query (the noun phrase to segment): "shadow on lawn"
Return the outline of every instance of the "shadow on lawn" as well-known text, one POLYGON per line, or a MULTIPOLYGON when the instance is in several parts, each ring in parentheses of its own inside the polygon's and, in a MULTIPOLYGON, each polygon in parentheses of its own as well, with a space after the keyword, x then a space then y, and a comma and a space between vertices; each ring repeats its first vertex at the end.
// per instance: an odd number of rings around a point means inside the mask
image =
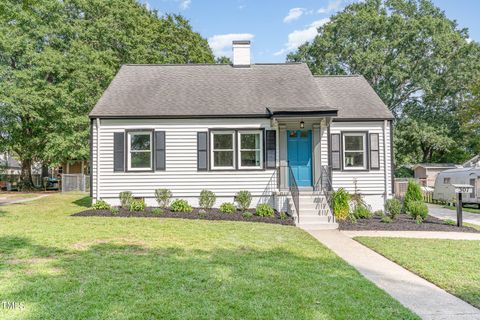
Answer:
POLYGON ((151 249, 137 245, 122 245, 111 243, 98 243, 80 250, 65 251, 34 245, 25 238, 15 237, 2 237, 0 241, 0 250, 4 267, 18 253, 29 258, 17 264, 1 297, 7 301, 23 301, 30 317, 39 319, 132 318, 220 318, 267 318, 298 319, 327 318, 386 319, 409 318, 410 314, 391 298, 387 298, 383 292, 361 277, 341 260, 330 253, 311 257, 301 256, 284 249, 260 250, 242 246, 233 249, 201 250, 187 250, 177 247, 151 249), (43 257, 52 258, 42 272, 31 272, 35 259, 43 257), (47 268, 54 268, 58 272, 49 274, 47 268))
POLYGON ((74 201, 72 203, 78 206, 83 207, 90 208, 92 204, 92 200, 91 197, 87 196, 82 198, 81 198, 74 201))

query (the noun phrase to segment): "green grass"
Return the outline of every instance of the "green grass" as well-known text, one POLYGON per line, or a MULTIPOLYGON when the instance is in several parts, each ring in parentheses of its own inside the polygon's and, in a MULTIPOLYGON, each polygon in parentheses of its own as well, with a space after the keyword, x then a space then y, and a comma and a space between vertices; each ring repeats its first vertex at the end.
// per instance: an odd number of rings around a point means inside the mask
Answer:
POLYGON ((0 308, 0 319, 238 319, 418 319, 415 315, 370 282, 308 234, 295 227, 256 223, 144 218, 73 217, 69 215, 89 207, 90 199, 82 194, 57 194, 28 203, 0 207, 3 214, 0 218, 0 301, 15 301, 24 304, 24 309, 8 310, 0 308))
POLYGON ((358 237, 356 240, 376 251, 384 256, 453 294, 475 306, 480 308, 480 274, 479 270, 480 262, 480 241, 424 239, 396 238, 358 237))
MULTIPOLYGON (((480 214, 480 209, 471 207, 471 206, 466 205, 468 206, 463 206, 463 211, 464 211, 472 213, 480 214)), ((444 205, 443 208, 451 209, 456 211, 456 207, 454 206, 444 205)), ((475 206, 477 206, 476 204, 475 206)))
POLYGON ((466 226, 471 227, 475 229, 480 230, 480 225, 469 223, 463 222, 463 225, 466 226))

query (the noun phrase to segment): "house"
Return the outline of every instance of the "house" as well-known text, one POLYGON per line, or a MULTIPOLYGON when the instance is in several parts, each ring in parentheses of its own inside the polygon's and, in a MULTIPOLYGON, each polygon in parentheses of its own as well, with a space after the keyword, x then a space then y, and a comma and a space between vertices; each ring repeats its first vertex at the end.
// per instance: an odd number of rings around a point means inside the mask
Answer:
POLYGON ((21 166, 20 162, 13 157, 10 153, 2 153, 4 154, 0 154, 0 174, 17 175, 21 173, 21 166))
POLYGON ((419 180, 420 184, 427 187, 434 187, 436 178, 439 173, 446 170, 453 169, 460 167, 454 164, 442 163, 420 163, 413 166, 414 178, 419 180))
POLYGON ((251 64, 249 41, 234 41, 233 46, 233 65, 207 64, 165 65, 123 65, 90 114, 91 124, 91 192, 94 200, 102 199, 112 204, 119 204, 118 193, 129 189, 137 197, 144 197, 148 205, 155 205, 154 190, 158 188, 169 188, 175 198, 183 198, 195 206, 201 189, 209 189, 217 195, 216 207, 226 201, 233 202, 235 193, 240 190, 249 190, 253 197, 252 206, 265 201, 280 211, 287 211, 311 227, 321 224, 335 225, 327 202, 329 190, 342 187, 351 192, 361 193, 373 210, 383 209, 384 201, 392 195, 392 114, 362 76, 313 76, 305 64, 289 63, 251 64))

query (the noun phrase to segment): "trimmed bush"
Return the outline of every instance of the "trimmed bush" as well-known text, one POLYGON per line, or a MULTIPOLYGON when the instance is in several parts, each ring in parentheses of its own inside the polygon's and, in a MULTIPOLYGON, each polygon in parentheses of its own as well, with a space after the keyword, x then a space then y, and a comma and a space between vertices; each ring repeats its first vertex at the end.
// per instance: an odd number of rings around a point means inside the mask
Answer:
POLYGON ((130 206, 131 201, 134 199, 131 191, 124 191, 119 193, 119 196, 122 208, 129 208, 130 206))
POLYGON ((382 210, 378 210, 374 212, 373 215, 377 216, 382 217, 384 216, 384 212, 382 210))
POLYGON ((168 189, 156 189, 154 193, 155 193, 155 198, 160 207, 164 209, 164 208, 168 207, 170 200, 172 196, 172 192, 168 189))
POLYGON ((162 215, 164 212, 162 208, 153 208, 151 212, 153 213, 151 214, 158 215, 162 215))
POLYGON ((355 207, 353 211, 353 215, 358 219, 370 219, 373 215, 373 214, 366 206, 362 205, 359 205, 355 207))
POLYGON ((226 202, 221 204, 219 209, 221 213, 231 214, 236 212, 236 208, 234 204, 229 202, 226 202))
POLYGON ((135 212, 140 212, 145 210, 145 203, 144 199, 133 199, 130 204, 129 211, 135 212))
POLYGON ((392 220, 395 219, 396 216, 401 213, 402 207, 401 201, 395 198, 391 198, 393 199, 388 199, 385 204, 385 211, 392 220))
POLYGON ((243 190, 238 192, 237 193, 235 196, 235 200, 242 211, 243 211, 247 210, 250 206, 252 199, 251 193, 249 191, 243 190))
POLYGON ((216 199, 214 192, 207 190, 206 191, 205 189, 201 191, 199 199, 199 203, 200 207, 206 211, 212 210, 211 209, 215 203, 216 199))
POLYGON ((388 223, 392 222, 392 220, 390 216, 384 215, 381 219, 380 221, 383 223, 388 223))
POLYGON ((408 204, 409 209, 408 214, 410 214, 412 218, 416 220, 417 223, 421 223, 424 219, 425 220, 428 215, 428 208, 426 204, 422 201, 413 201, 408 204))
POLYGON ((273 217, 274 215, 274 210, 270 205, 266 204, 258 204, 256 207, 256 215, 264 217, 273 217))
POLYGON ((424 199, 423 198, 420 186, 415 180, 411 179, 408 182, 407 189, 404 200, 404 212, 406 213, 410 211, 410 204, 415 201, 421 201, 424 199))
POLYGON ((253 217, 253 214, 251 213, 252 212, 246 211, 242 213, 242 216, 245 218, 249 219, 253 217))
POLYGON ((111 207, 110 212, 113 214, 118 214, 119 212, 119 208, 115 207, 111 207))
POLYGON ((93 204, 92 208, 95 210, 110 210, 111 206, 105 201, 103 200, 99 200, 94 204, 93 204))
POLYGON ((173 212, 183 212, 187 213, 192 212, 193 209, 192 208, 188 202, 188 201, 181 199, 177 199, 173 201, 170 207, 170 210, 173 212))
POLYGON ((350 199, 350 195, 345 189, 341 188, 338 189, 338 190, 333 193, 333 200, 332 198, 333 205, 333 209, 335 217, 339 221, 347 219, 349 215, 350 209, 349 203, 350 199))
POLYGON ((282 211, 279 215, 281 220, 286 220, 288 217, 287 213, 282 211))

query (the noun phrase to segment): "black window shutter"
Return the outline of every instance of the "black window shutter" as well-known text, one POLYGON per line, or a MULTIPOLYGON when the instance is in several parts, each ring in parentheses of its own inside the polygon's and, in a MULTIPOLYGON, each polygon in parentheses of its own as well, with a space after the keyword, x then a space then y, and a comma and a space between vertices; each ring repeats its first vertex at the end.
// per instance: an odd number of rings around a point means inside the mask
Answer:
POLYGON ((208 133, 206 132, 198 132, 197 135, 197 167, 198 171, 207 171, 208 169, 208 133))
POLYGON ((125 133, 123 132, 115 132, 114 135, 114 172, 124 172, 125 170, 125 133))
POLYGON ((370 169, 375 170, 379 170, 380 168, 380 159, 379 154, 380 156, 379 147, 379 134, 377 133, 372 133, 370 134, 369 135, 369 147, 370 169))
POLYGON ((276 131, 274 130, 266 130, 266 163, 265 167, 268 169, 272 169, 276 168, 276 131))
POLYGON ((330 135, 331 143, 331 162, 332 170, 341 170, 341 143, 340 134, 332 134, 330 135))
POLYGON ((165 131, 155 131, 155 136, 154 140, 155 146, 155 170, 156 170, 160 171, 165 170, 166 166, 165 153, 165 131))

